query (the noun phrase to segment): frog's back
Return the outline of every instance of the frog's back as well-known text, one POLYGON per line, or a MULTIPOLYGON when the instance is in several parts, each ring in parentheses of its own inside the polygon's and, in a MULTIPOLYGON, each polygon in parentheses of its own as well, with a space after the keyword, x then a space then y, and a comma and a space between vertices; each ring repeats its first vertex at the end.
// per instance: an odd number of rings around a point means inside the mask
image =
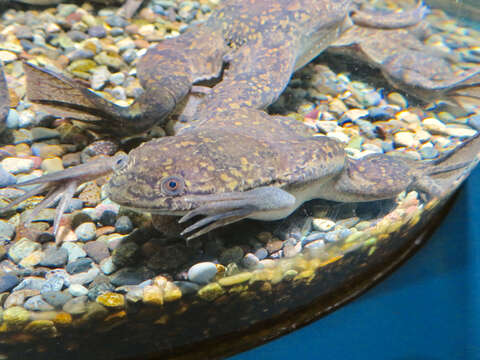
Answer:
MULTIPOLYGON (((261 178, 260 183, 255 182, 256 186, 275 184, 282 187, 314 181, 320 178, 339 172, 343 167, 345 156, 343 144, 336 140, 323 136, 314 136, 314 131, 295 119, 283 116, 271 116, 262 111, 244 108, 229 112, 228 116, 223 112, 211 117, 199 127, 193 127, 183 130, 180 135, 192 134, 195 139, 203 141, 215 135, 216 144, 221 145, 221 149, 209 147, 203 153, 222 159, 215 164, 216 168, 228 168, 243 169, 242 179, 261 178)), ((246 181, 247 188, 238 188, 234 191, 243 191, 249 188, 253 181, 246 181)), ((198 149, 205 146, 199 144, 198 149)))

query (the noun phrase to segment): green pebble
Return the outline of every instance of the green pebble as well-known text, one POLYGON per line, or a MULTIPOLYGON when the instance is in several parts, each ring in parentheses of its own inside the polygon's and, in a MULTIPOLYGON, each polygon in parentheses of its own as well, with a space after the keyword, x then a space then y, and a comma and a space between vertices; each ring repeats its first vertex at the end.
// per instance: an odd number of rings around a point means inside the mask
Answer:
POLYGON ((231 286, 239 284, 245 282, 249 281, 252 275, 250 272, 244 272, 239 274, 226 277, 219 279, 218 283, 222 286, 231 286))
POLYGON ((30 314, 27 310, 22 307, 18 306, 14 306, 5 310, 3 314, 3 319, 6 324, 8 329, 20 329, 28 322, 30 318, 30 314))
POLYGON ((225 293, 224 289, 221 287, 219 283, 215 282, 207 285, 201 288, 198 292, 198 296, 204 300, 208 301, 212 301, 214 300, 225 293))
POLYGON ((97 65, 94 60, 88 59, 78 59, 80 60, 73 61, 67 68, 68 71, 73 73, 80 72, 88 73, 91 70, 97 67, 97 65))

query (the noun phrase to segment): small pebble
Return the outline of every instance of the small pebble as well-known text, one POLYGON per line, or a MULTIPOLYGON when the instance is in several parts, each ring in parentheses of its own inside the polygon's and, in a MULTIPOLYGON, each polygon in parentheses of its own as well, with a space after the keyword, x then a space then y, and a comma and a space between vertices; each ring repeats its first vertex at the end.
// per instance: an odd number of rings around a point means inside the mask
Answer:
POLYGON ((63 287, 65 282, 63 277, 58 275, 57 275, 50 277, 42 286, 41 290, 41 294, 48 292, 53 292, 60 291, 63 287))
POLYGON ((86 295, 88 293, 88 289, 85 287, 79 284, 72 284, 68 289, 69 292, 72 296, 77 297, 86 295))
POLYGON ((397 105, 401 107, 402 108, 407 108, 408 106, 408 101, 400 94, 396 92, 392 92, 387 95, 387 99, 389 103, 397 105))
POLYGON ((99 220, 102 225, 107 226, 114 226, 116 222, 117 214, 116 212, 107 209, 102 212, 99 220))
POLYGON ((99 25, 95 26, 93 26, 89 28, 88 33, 89 36, 97 38, 103 38, 107 36, 107 32, 106 30, 103 26, 99 25))
POLYGON ((68 292, 64 291, 65 292, 57 291, 52 291, 48 292, 42 293, 42 298, 49 304, 55 308, 61 308, 63 307, 65 303, 72 299, 72 295, 68 292))
POLYGON ((331 229, 335 226, 335 222, 329 219, 315 218, 312 223, 313 228, 318 231, 322 231, 325 232, 330 230, 331 229))
POLYGON ((129 268, 123 268, 114 273, 111 278, 111 284, 115 286, 132 285, 137 285, 145 280, 145 276, 144 272, 140 269, 129 268))
POLYGON ((7 274, 6 275, 0 276, 0 293, 9 291, 13 288, 18 285, 20 281, 16 276, 7 274))
POLYGON ((34 161, 30 159, 24 158, 6 157, 8 158, 3 159, 0 163, 4 170, 12 174, 27 173, 31 171, 33 169, 34 165, 34 161))
POLYGON ((65 242, 60 246, 63 248, 67 251, 68 255, 68 262, 71 263, 76 260, 80 258, 82 258, 86 256, 86 252, 78 245, 74 243, 70 242, 65 242))
POLYGON ((431 142, 428 142, 424 144, 419 148, 419 152, 423 159, 433 159, 437 157, 438 156, 438 152, 437 150, 431 142))
MULTIPOLYGON (((259 262, 259 258, 255 255, 251 253, 247 253, 244 257, 242 261, 242 264, 245 268, 250 269, 254 269, 258 266, 259 262)), ((265 252, 267 251, 264 248, 265 252)))
POLYGON ((27 277, 22 280, 13 290, 14 292, 20 290, 26 289, 29 290, 39 290, 39 292, 46 281, 44 278, 39 277, 35 277, 31 276, 33 277, 27 277))
POLYGON ((260 260, 262 260, 268 256, 268 251, 264 248, 263 247, 258 249, 257 250, 254 255, 260 260))
POLYGON ((397 132, 394 136, 394 142, 395 142, 397 146, 410 147, 412 147, 418 145, 418 143, 411 132, 397 132))
POLYGON ((99 241, 90 241, 84 245, 83 250, 86 251, 87 255, 91 258, 97 263, 99 263, 104 259, 110 256, 110 255, 107 244, 105 242, 99 241))
POLYGON ((23 238, 16 242, 10 247, 8 251, 8 255, 13 262, 18 263, 24 258, 36 250, 40 249, 40 244, 32 241, 25 238, 23 238))
POLYGON ((95 239, 96 235, 96 227, 94 223, 92 222, 85 222, 80 225, 75 229, 75 233, 79 240, 86 242, 90 241, 95 239))
MULTIPOLYGON (((0 220, 0 244, 2 244, 7 243, 11 241, 15 233, 15 226, 3 220, 0 220)), ((1 177, 1 167, 0 169, 0 179, 1 177)))
POLYGON ((54 310, 54 307, 45 301, 41 296, 42 295, 36 295, 26 300, 24 304, 23 305, 27 310, 34 311, 49 311, 54 310))
POLYGON ((127 216, 120 216, 115 223, 115 231, 121 234, 126 234, 130 233, 133 229, 133 225, 129 217, 127 216))
POLYGON ((108 258, 103 259, 100 264, 100 268, 104 274, 109 275, 116 271, 117 269, 117 268, 113 262, 112 257, 108 257, 108 258))
POLYGON ((187 274, 189 280, 195 283, 204 284, 209 283, 213 279, 217 272, 217 268, 215 264, 211 262, 201 262, 203 263, 198 263, 192 266, 188 271, 188 276, 187 274))
POLYGON ((72 315, 79 315, 84 314, 87 310, 87 296, 78 296, 80 297, 75 297, 70 300, 66 302, 62 308, 64 311, 72 315))
POLYGON ((55 129, 53 129, 42 127, 35 127, 31 129, 31 132, 33 141, 42 141, 51 139, 58 138, 60 137, 60 133, 55 129))
POLYGON ((92 260, 88 258, 80 258, 76 260, 75 260, 67 265, 66 267, 66 271, 70 274, 75 274, 79 273, 84 272, 91 268, 92 264, 92 260))
POLYGON ((19 125, 19 117, 18 112, 14 109, 10 109, 8 115, 6 119, 6 127, 9 129, 17 129, 19 125))
POLYGON ((68 251, 64 248, 59 248, 51 246, 44 252, 44 256, 40 262, 40 265, 43 266, 57 268, 55 267, 60 267, 66 264, 68 259, 68 251))

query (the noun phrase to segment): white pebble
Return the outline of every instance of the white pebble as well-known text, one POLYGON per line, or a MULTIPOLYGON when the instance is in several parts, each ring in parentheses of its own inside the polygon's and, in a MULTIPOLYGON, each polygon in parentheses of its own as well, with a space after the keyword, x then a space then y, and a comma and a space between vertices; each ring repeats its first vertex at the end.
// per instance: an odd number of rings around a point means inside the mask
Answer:
POLYGON ((2 164, 3 169, 12 174, 24 173, 29 172, 33 169, 34 163, 35 162, 31 159, 11 157, 7 157, 1 161, 1 166, 2 164))
POLYGON ((418 115, 415 114, 408 111, 402 111, 396 114, 396 119, 399 120, 404 121, 410 124, 414 124, 419 122, 420 120, 418 116, 418 115))
POLYGON ((321 231, 325 232, 330 230, 335 226, 335 222, 329 219, 315 218, 312 223, 314 229, 318 231, 321 231))
POLYGON ((397 145, 407 147, 411 147, 416 146, 418 145, 418 141, 414 138, 413 134, 409 132, 399 132, 394 135, 394 141, 397 145))
POLYGON ((327 133, 327 136, 338 140, 344 143, 348 143, 350 140, 349 136, 339 131, 333 131, 335 132, 331 132, 327 133))
POLYGON ((215 264, 211 262, 202 262, 194 265, 189 269, 188 274, 188 279, 193 282, 202 284, 210 282, 213 279, 217 272, 217 269, 215 264))
POLYGON ((423 125, 425 129, 433 133, 438 133, 445 134, 446 125, 441 121, 435 118, 429 117, 431 118, 425 118, 422 122, 423 125))
POLYGON ((88 293, 88 289, 85 287, 79 284, 72 284, 68 289, 69 293, 73 296, 76 297, 85 295, 88 293))
POLYGON ((473 136, 477 133, 477 131, 472 129, 457 127, 446 127, 446 132, 449 136, 463 138, 467 138, 473 136))

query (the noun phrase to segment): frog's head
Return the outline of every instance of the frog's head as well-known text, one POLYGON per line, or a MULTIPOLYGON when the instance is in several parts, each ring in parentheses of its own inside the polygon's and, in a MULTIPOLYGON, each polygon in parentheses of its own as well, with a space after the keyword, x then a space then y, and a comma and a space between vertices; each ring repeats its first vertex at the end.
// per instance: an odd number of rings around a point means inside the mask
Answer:
MULTIPOLYGON (((252 148, 241 139, 234 139, 235 135, 223 135, 219 132, 211 131, 207 134, 189 134, 157 139, 143 144, 130 152, 128 156, 118 159, 113 175, 108 185, 108 195, 111 200, 123 206, 134 209, 158 214, 181 215, 204 204, 215 194, 229 192, 242 191, 247 187, 253 187, 257 184, 248 184, 249 172, 252 168, 243 154, 251 152, 252 148)), ((260 163, 255 170, 262 171, 260 163)), ((260 179, 260 175, 253 178, 260 179)))

